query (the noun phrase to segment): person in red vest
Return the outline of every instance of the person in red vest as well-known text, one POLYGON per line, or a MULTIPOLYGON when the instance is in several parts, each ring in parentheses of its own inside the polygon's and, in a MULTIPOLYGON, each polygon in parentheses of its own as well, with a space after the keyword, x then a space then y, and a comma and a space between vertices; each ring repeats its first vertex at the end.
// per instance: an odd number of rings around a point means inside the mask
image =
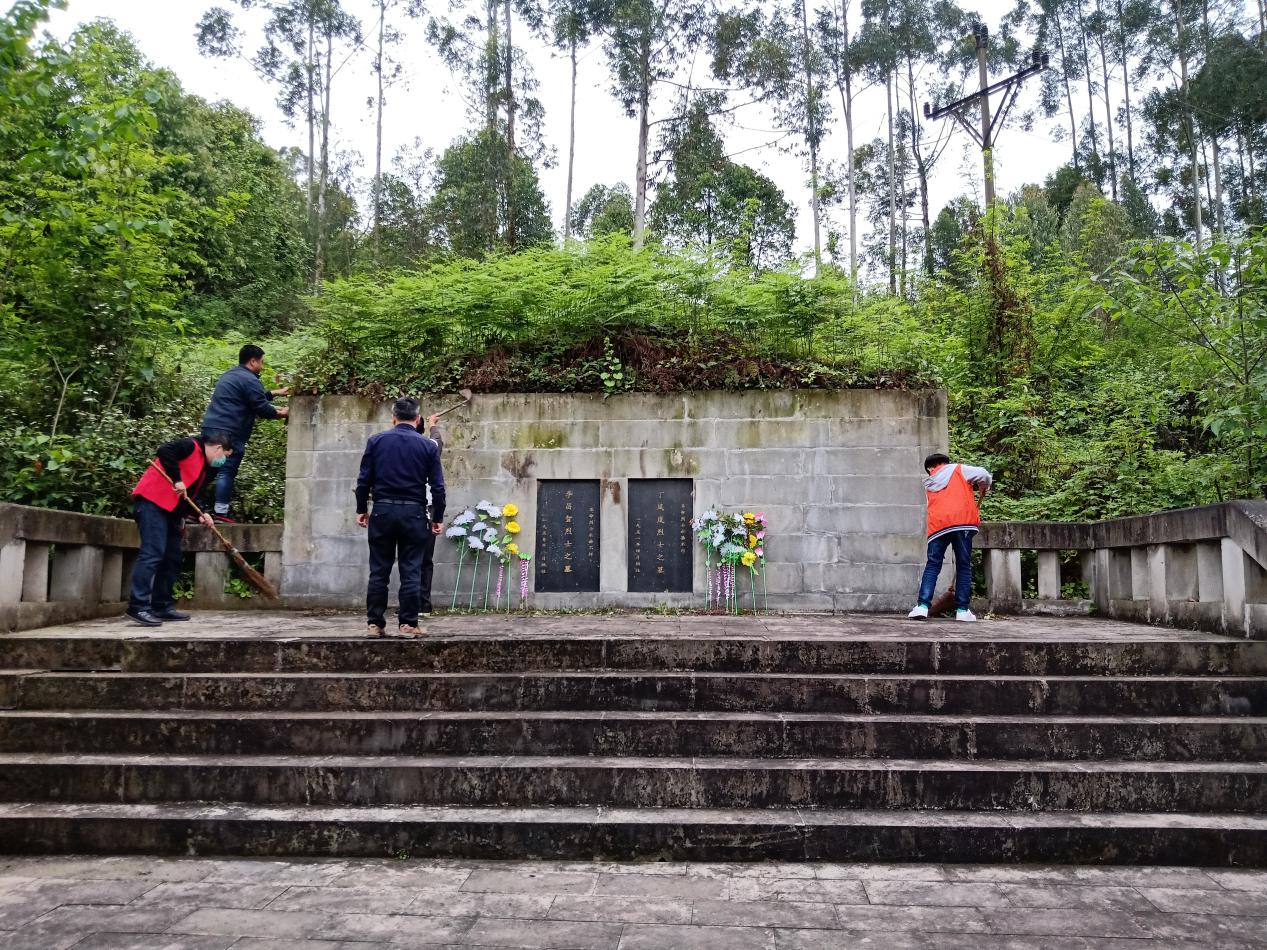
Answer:
POLYGON ((911 619, 927 619, 947 548, 953 546, 956 568, 955 593, 956 621, 974 622, 977 618, 970 609, 972 582, 971 554, 973 537, 979 529, 980 517, 978 505, 992 485, 992 475, 984 468, 952 463, 947 455, 935 452, 927 457, 924 464, 927 476, 924 482, 928 507, 927 530, 928 539, 927 560, 919 590, 917 606, 907 615, 911 619))
MULTIPOLYGON (((127 616, 142 626, 155 627, 166 621, 186 621, 191 615, 175 609, 173 587, 181 569, 183 518, 195 512, 188 499, 197 496, 213 470, 221 467, 232 453, 233 435, 212 432, 202 436, 173 440, 159 446, 156 454, 131 493, 135 499, 134 514, 140 537, 140 547, 132 575, 127 616)), ((203 524, 212 525, 212 517, 205 513, 200 517, 203 524)))

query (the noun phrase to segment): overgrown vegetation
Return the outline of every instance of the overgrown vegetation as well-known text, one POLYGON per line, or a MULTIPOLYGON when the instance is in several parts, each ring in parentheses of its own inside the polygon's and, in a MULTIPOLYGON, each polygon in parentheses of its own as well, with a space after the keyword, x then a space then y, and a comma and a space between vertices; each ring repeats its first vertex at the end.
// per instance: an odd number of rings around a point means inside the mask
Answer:
MULTIPOLYGON (((641 70, 638 50, 681 17, 639 18, 637 2, 582 23, 572 4, 560 41, 573 56, 594 29, 608 37, 618 96, 651 134, 644 92, 668 79, 675 58, 702 43, 758 98, 785 100, 781 115, 807 149, 826 148, 824 82, 835 83, 846 111, 862 77, 896 92, 885 113, 896 138, 860 144, 842 168, 825 161, 819 186, 823 262, 790 259, 794 208, 776 183, 729 157, 709 107, 728 104, 696 97, 656 124, 660 153, 643 141, 635 186, 595 186, 569 209, 571 231, 587 240, 555 243, 535 169, 542 145, 534 80, 498 17, 523 14, 508 4, 432 36, 474 90, 475 126, 438 158, 415 154, 372 182, 372 225, 362 226, 347 161, 270 149, 249 112, 189 96, 171 74, 150 67, 128 37, 104 21, 84 26, 66 43, 33 39, 48 0, 21 0, 0 22, 0 494, 6 501, 126 515, 129 489, 158 442, 196 429, 213 382, 246 339, 263 343, 274 371, 315 392, 592 391, 944 386, 949 393, 952 452, 996 471, 987 517, 1092 518, 1267 494, 1267 238, 1262 229, 1267 112, 1261 107, 1262 39, 1240 41, 1237 18, 1212 11, 1211 24, 1156 18, 1125 36, 1117 71, 1124 82, 1144 64, 1191 57, 1191 101, 1175 89, 1148 92, 1126 158, 1099 144, 1115 122, 1073 123, 1077 48, 1112 18, 1083 19, 1078 0, 1044 5, 1034 28, 1057 29, 1066 42, 1040 104, 1069 106, 1072 162, 1044 182, 1019 189, 985 215, 965 196, 931 216, 926 183, 937 154, 923 153, 914 64, 950 63, 961 14, 950 4, 929 21, 918 5, 866 5, 862 34, 848 32, 845 3, 820 3, 807 23, 775 4, 768 19, 731 20, 728 39, 697 18, 641 70), (833 209, 870 220, 870 238, 852 226, 842 234, 833 209), (648 201, 648 165, 660 154, 665 175, 648 201), (814 72, 812 97, 793 67, 814 72)), ((319 14, 322 43, 290 46, 274 77, 299 119, 328 139, 323 67, 350 27, 335 0, 316 5, 269 2, 288 30, 319 14)), ((258 521, 281 517, 285 430, 280 424, 258 426, 238 485, 240 513, 258 521)), ((229 54, 242 45, 232 21, 212 19, 203 39, 229 54)))

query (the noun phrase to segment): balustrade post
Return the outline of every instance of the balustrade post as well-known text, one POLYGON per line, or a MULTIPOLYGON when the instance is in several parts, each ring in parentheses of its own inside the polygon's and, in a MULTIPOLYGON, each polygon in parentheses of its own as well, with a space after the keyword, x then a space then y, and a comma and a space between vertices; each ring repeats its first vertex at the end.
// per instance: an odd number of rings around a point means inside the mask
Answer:
POLYGON ((1245 556, 1238 543, 1225 537, 1221 542, 1223 605, 1222 615, 1223 625, 1227 632, 1244 634, 1248 633, 1246 612, 1247 574, 1245 562, 1245 556))
POLYGON ((1013 549, 992 549, 988 551, 987 572, 987 591, 992 611, 1003 613, 1019 612, 1022 605, 1021 562, 1021 551, 1013 549))
POLYGON ((0 604, 16 604, 22 599, 23 583, 26 559, 26 542, 21 539, 14 539, 0 547, 0 604))
POLYGON ((1061 575, 1060 552, 1052 550, 1039 550, 1037 554, 1038 568, 1037 587, 1039 599, 1050 600, 1059 600, 1061 595, 1061 575))

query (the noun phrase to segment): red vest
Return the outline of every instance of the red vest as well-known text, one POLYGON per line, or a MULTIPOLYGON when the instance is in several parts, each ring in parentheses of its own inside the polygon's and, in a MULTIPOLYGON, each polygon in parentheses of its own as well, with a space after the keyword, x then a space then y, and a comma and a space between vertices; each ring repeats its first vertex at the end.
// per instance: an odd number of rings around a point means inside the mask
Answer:
POLYGON ((939 491, 926 491, 928 506, 928 520, 927 533, 930 538, 934 535, 949 528, 976 526, 980 525, 980 515, 974 492, 962 473, 962 466, 955 464, 949 482, 945 488, 939 491))
MULTIPOLYGON (((133 496, 147 499, 165 511, 173 512, 181 499, 168 480, 157 459, 151 462, 132 491, 133 496)), ((187 487, 189 496, 195 495, 207 466, 204 451, 201 441, 195 439, 196 450, 178 463, 180 481, 187 487)))

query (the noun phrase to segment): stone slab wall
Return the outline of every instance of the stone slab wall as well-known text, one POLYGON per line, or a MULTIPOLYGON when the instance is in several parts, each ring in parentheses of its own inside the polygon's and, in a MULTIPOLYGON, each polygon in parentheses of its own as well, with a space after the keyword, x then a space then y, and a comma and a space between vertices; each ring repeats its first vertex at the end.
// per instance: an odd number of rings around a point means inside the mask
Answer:
MULTIPOLYGON (((521 544, 534 551, 538 479, 601 479, 601 572, 599 593, 533 595, 538 608, 705 604, 708 589, 701 548, 696 550, 693 594, 640 594, 627 592, 628 481, 632 478, 692 478, 696 515, 711 508, 764 511, 772 525, 767 541, 769 605, 772 609, 826 611, 899 609, 912 603, 924 555, 922 457, 947 445, 946 403, 942 392, 795 391, 615 396, 521 394, 483 395, 443 420, 449 516, 484 499, 520 506, 521 544)), ((389 406, 358 397, 326 396, 293 398, 289 423, 283 575, 285 598, 291 606, 353 607, 363 603, 368 564, 365 533, 355 525, 353 488, 366 438, 391 424, 389 406)), ((456 547, 443 537, 438 540, 433 601, 448 604, 455 581, 456 547)), ((426 398, 424 413, 450 401, 426 398)))

